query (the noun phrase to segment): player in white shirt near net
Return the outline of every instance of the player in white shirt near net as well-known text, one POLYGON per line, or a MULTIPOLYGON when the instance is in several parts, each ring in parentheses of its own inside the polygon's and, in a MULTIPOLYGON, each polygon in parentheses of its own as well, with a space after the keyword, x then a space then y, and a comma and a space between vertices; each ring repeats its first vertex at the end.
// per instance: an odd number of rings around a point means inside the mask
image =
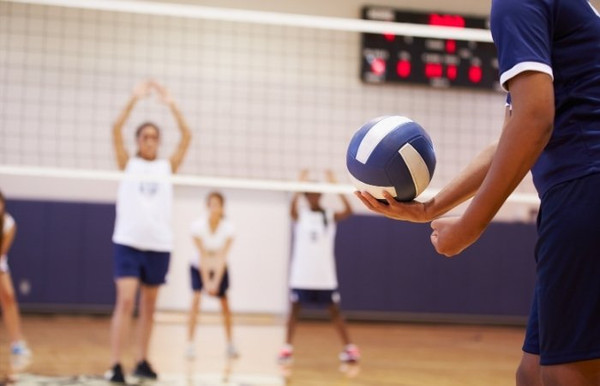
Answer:
POLYGON ((17 227, 14 218, 6 211, 5 204, 5 198, 0 191, 0 297, 0 301, 4 323, 6 327, 10 341, 11 363, 11 370, 20 370, 30 362, 31 356, 31 352, 24 339, 21 330, 21 325, 19 309, 8 265, 8 255, 16 234, 17 227))
POLYGON ((204 289, 208 295, 219 298, 221 305, 227 342, 227 356, 234 359, 239 355, 233 343, 231 314, 227 294, 229 286, 229 278, 227 258, 234 238, 235 229, 233 224, 225 215, 224 210, 225 200, 223 195, 218 192, 211 192, 207 198, 208 214, 194 221, 191 226, 191 232, 196 248, 196 252, 190 262, 191 283, 193 292, 193 296, 188 323, 188 347, 186 353, 187 357, 191 359, 195 357, 195 347, 194 342, 197 319, 200 306, 201 291, 204 289))
MULTIPOLYGON (((357 362, 360 358, 358 347, 352 343, 339 307, 340 296, 337 290, 338 286, 334 254, 334 249, 336 230, 336 223, 347 218, 353 213, 348 201, 344 195, 339 196, 345 209, 338 212, 322 207, 320 202, 321 194, 312 192, 302 194, 298 193, 293 197, 290 212, 294 225, 294 239, 290 275, 290 299, 291 303, 287 326, 286 341, 277 358, 281 364, 291 363, 293 356, 293 348, 292 343, 297 317, 302 304, 310 304, 328 307, 334 324, 344 344, 344 348, 338 358, 343 362, 357 362), (306 199, 309 207, 299 208, 298 202, 303 195, 306 199)), ((328 182, 335 183, 335 175, 330 171, 326 171, 328 182)), ((300 181, 307 181, 308 171, 304 170, 300 176, 300 181)))
POLYGON ((114 147, 119 168, 125 172, 128 177, 147 176, 161 178, 153 181, 132 178, 124 179, 120 184, 116 208, 116 219, 113 237, 115 252, 114 256, 115 278, 117 297, 111 327, 111 354, 113 366, 105 376, 112 383, 126 383, 121 362, 123 347, 129 339, 129 328, 137 292, 140 288, 139 324, 138 328, 135 376, 139 378, 156 379, 157 375, 147 360, 148 348, 153 325, 153 318, 159 287, 164 284, 169 265, 170 253, 173 247, 173 236, 171 226, 171 210, 173 190, 169 177, 177 171, 183 160, 191 140, 191 133, 176 104, 168 92, 158 83, 150 81, 142 83, 136 87, 133 95, 115 123, 113 130, 114 147), (160 142, 160 131, 156 125, 148 122, 140 125, 136 131, 137 150, 135 156, 130 157, 124 145, 122 130, 136 102, 155 91, 171 111, 179 127, 181 138, 177 148, 169 159, 158 158, 158 149, 160 142))

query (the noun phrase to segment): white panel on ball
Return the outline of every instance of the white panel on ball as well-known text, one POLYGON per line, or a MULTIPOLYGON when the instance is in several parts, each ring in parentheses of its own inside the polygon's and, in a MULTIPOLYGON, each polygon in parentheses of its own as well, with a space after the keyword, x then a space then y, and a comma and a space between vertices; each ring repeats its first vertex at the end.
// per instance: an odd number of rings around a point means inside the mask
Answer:
POLYGON ((353 176, 349 173, 349 177, 352 183, 358 191, 362 192, 366 191, 370 193, 374 197, 377 199, 385 199, 383 192, 385 191, 389 193, 395 198, 397 194, 396 189, 392 186, 384 187, 367 184, 363 182, 358 180, 353 176))
POLYGON ((372 127, 363 138, 358 148, 356 158, 360 163, 366 164, 371 154, 379 144, 388 134, 401 125, 412 122, 409 118, 398 116, 391 116, 391 117, 383 119, 372 127))
POLYGON ((410 173, 415 186, 416 196, 420 195, 426 188, 429 184, 431 177, 427 165, 418 151, 409 143, 406 143, 399 151, 399 152, 405 163, 410 173))

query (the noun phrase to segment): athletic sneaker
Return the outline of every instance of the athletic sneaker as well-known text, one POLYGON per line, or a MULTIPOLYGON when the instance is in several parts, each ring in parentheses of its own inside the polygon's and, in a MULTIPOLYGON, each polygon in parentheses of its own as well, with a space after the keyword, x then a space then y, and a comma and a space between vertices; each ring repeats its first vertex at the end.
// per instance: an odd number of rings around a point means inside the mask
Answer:
POLYGON ((152 380, 156 380, 158 378, 157 374, 152 368, 150 364, 145 360, 144 360, 140 362, 139 362, 136 367, 134 371, 133 376, 139 378, 152 380))
POLYGON ((105 376, 104 376, 106 380, 112 383, 116 383, 125 384, 125 379, 123 371, 121 364, 115 364, 112 369, 108 370, 105 374, 105 376))
POLYGON ((239 357, 239 353, 235 347, 232 343, 229 343, 227 347, 227 349, 226 353, 227 357, 231 359, 235 359, 239 357))
POLYGON ((196 355, 196 352, 195 345, 193 342, 189 342, 187 345, 185 352, 185 357, 190 360, 191 360, 195 359, 196 355))
POLYGON ((26 342, 22 340, 11 344, 11 355, 10 360, 12 368, 17 371, 22 370, 30 364, 31 360, 32 354, 31 350, 27 346, 26 342))
POLYGON ((340 362, 341 361, 347 363, 354 363, 359 361, 360 357, 360 352, 357 346, 353 344, 348 344, 344 349, 339 355, 340 362))
POLYGON ((280 351, 278 357, 278 362, 283 365, 290 364, 293 360, 293 347, 290 345, 285 345, 280 351))

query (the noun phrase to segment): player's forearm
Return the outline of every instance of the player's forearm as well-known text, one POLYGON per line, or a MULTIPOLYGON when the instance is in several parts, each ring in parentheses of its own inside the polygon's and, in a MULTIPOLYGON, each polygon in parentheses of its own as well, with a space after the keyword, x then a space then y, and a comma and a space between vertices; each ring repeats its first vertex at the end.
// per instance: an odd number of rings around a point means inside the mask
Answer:
POLYGON ((485 178, 493 159, 497 144, 495 142, 478 154, 461 173, 447 185, 434 197, 425 203, 425 210, 428 214, 428 218, 434 219, 444 214, 475 195, 485 178))
POLYGON ((531 114, 525 114, 513 118, 505 128, 501 137, 494 157, 488 173, 475 197, 463 215, 463 219, 477 232, 482 232, 496 214, 505 201, 526 175, 534 164, 548 142, 552 132, 552 120, 547 117, 537 117, 531 114))
POLYGON ((133 95, 129 100, 124 108, 119 115, 113 127, 113 134, 121 134, 121 131, 125 123, 129 117, 134 107, 138 100, 137 96, 133 95))
POLYGON ((183 139, 191 137, 191 132, 179 108, 172 100, 170 104, 169 102, 169 107, 177 123, 183 139))
POLYGON ((298 216, 297 205, 300 197, 300 193, 296 192, 293 197, 290 206, 290 214, 292 218, 294 220, 298 218, 298 216))
POLYGON ((213 279, 215 283, 220 283, 224 274, 224 273, 226 266, 226 260, 224 256, 220 256, 222 257, 219 257, 219 261, 216 265, 215 273, 213 279))

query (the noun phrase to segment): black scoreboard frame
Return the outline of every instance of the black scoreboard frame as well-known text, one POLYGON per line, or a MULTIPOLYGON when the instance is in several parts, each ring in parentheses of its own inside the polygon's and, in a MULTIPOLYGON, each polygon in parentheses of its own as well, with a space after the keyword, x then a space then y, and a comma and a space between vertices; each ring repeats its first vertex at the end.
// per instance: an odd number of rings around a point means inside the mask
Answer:
MULTIPOLYGON (((361 52, 360 77, 363 82, 369 84, 414 84, 427 85, 438 88, 466 88, 482 90, 500 90, 496 49, 493 43, 448 39, 439 39, 371 33, 361 33, 361 52)), ((373 20, 466 28, 489 29, 489 22, 487 18, 468 15, 398 9, 392 7, 367 5, 362 8, 361 17, 366 20, 373 20)))

